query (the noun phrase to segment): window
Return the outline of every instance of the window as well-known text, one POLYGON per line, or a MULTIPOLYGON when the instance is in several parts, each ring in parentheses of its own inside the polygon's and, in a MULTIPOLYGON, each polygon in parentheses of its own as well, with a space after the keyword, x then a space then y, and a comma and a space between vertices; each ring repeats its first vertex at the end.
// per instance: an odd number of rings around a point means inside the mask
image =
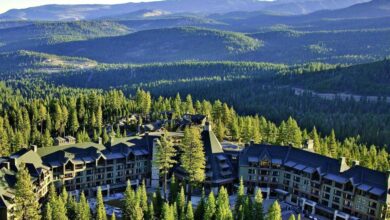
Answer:
POLYGON ((339 183, 336 182, 335 184, 335 188, 336 187, 340 189, 344 188, 343 187, 343 184, 339 183))
POLYGON ((270 165, 269 161, 265 160, 263 160, 262 162, 261 160, 260 166, 263 167, 269 167, 270 165))
POLYGON ((330 195, 326 193, 325 194, 324 192, 322 197, 326 199, 329 199, 330 197, 330 195))
POLYGON ((338 196, 341 196, 342 192, 338 190, 334 190, 334 194, 338 196))

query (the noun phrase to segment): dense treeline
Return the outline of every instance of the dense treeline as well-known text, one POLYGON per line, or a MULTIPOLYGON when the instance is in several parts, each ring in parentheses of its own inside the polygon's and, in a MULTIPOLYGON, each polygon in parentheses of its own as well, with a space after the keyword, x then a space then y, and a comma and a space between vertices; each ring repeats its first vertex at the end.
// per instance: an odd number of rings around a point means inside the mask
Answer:
POLYGON ((280 78, 280 82, 287 84, 293 84, 298 87, 326 93, 335 92, 342 92, 360 95, 385 96, 390 96, 389 83, 390 85, 390 59, 386 58, 384 60, 371 63, 358 65, 342 68, 327 70, 313 74, 309 71, 305 72, 301 75, 297 74, 286 77, 280 78))
POLYGON ((386 48, 390 47, 390 42, 387 40, 390 36, 390 28, 380 28, 376 29, 370 28, 365 29, 347 30, 307 31, 298 31, 287 28, 277 30, 267 31, 249 35, 254 38, 264 42, 264 47, 256 51, 250 52, 238 57, 237 60, 245 60, 269 62, 278 62, 291 64, 311 62, 346 63, 357 63, 372 62, 389 55, 389 53, 386 48))
POLYGON ((389 94, 388 78, 388 60, 375 63, 349 67, 319 63, 290 66, 265 63, 237 62, 188 62, 167 64, 135 65, 126 66, 120 65, 111 65, 101 66, 97 69, 70 72, 45 76, 45 80, 56 84, 74 87, 87 87, 107 89, 112 87, 121 89, 127 94, 134 94, 136 89, 140 87, 152 92, 153 96, 174 96, 179 91, 183 94, 192 94, 195 98, 213 100, 219 99, 234 106, 240 114, 260 114, 279 123, 291 116, 297 119, 302 127, 309 129, 316 125, 320 132, 329 134, 333 128, 339 136, 343 138, 360 135, 362 141, 371 144, 384 145, 390 143, 390 123, 383 123, 390 121, 389 110, 390 105, 383 102, 360 102, 336 100, 329 101, 307 95, 297 97, 291 89, 295 87, 322 91, 347 92, 353 93, 357 92, 361 95, 374 95, 389 94), (327 87, 322 90, 320 86, 327 87), (373 93, 376 89, 377 93, 373 93))
MULTIPOLYGON (((361 142, 359 137, 353 138, 348 138, 343 141, 338 141, 333 130, 328 136, 321 136, 315 128, 308 130, 300 128, 295 120, 291 118, 278 124, 272 122, 263 117, 255 116, 239 116, 233 108, 219 101, 211 102, 204 100, 193 100, 189 94, 184 100, 178 95, 171 98, 162 98, 152 99, 151 93, 138 90, 135 96, 128 98, 121 91, 113 90, 105 92, 90 90, 79 90, 71 95, 66 95, 66 90, 58 90, 59 94, 48 94, 42 98, 26 98, 2 84, 1 89, 0 124, 0 137, 1 155, 6 155, 30 144, 34 144, 43 147, 51 146, 53 141, 52 137, 70 134, 76 136, 79 142, 94 140, 101 136, 105 143, 109 140, 106 128, 108 124, 116 124, 119 119, 137 113, 144 116, 150 115, 153 120, 166 118, 161 112, 173 112, 173 119, 178 118, 187 113, 193 114, 197 113, 206 115, 213 124, 216 135, 221 140, 225 139, 246 144, 253 139, 257 143, 267 142, 272 144, 291 145, 301 147, 307 139, 314 139, 316 152, 333 157, 345 156, 350 160, 361 160, 363 166, 386 171, 389 167, 388 153, 384 147, 367 146, 361 142)), ((127 131, 119 130, 118 126, 114 126, 117 136, 126 135, 127 131)))
POLYGON ((131 32, 127 27, 114 22, 106 21, 81 21, 59 22, 33 22, 27 23, 27 22, 16 24, 8 28, 0 28, 0 41, 3 45, 0 48, 1 51, 13 51, 23 49, 29 49, 44 45, 50 45, 63 42, 75 41, 91 39, 100 37, 115 36, 127 34, 131 32))
POLYGON ((180 27, 176 28, 155 29, 137 32, 123 36, 102 38, 85 41, 76 41, 38 47, 34 50, 61 55, 86 57, 92 59, 102 62, 113 63, 136 63, 159 62, 169 62, 189 60, 200 60, 204 61, 215 60, 230 60, 237 55, 253 51, 261 47, 261 41, 252 38, 240 33, 193 27, 180 27))
MULTIPOLYGON (((169 220, 211 220, 215 219, 222 220, 244 219, 249 220, 282 220, 281 207, 276 199, 266 212, 263 208, 263 198, 260 188, 256 191, 255 195, 246 195, 244 191, 244 186, 241 180, 237 193, 237 197, 232 211, 230 204, 228 192, 224 187, 221 187, 216 197, 212 191, 206 196, 203 190, 200 200, 195 209, 190 199, 186 198, 186 193, 181 183, 176 182, 173 175, 170 184, 169 198, 163 198, 159 189, 151 194, 147 193, 145 183, 143 183, 134 190, 129 181, 124 194, 124 199, 114 206, 119 206, 122 212, 121 219, 130 220, 152 220, 156 219, 169 220)), ((51 183, 46 202, 41 210, 39 202, 34 199, 32 187, 27 169, 22 167, 18 174, 17 181, 16 198, 16 207, 15 216, 18 218, 34 220, 42 219, 46 220, 59 219, 64 220, 71 219, 88 220, 92 219, 99 220, 107 220, 109 215, 111 219, 116 219, 115 212, 111 213, 107 213, 103 197, 101 188, 98 186, 95 205, 91 206, 82 191, 79 195, 71 195, 64 189, 58 194, 51 183)), ((295 219, 295 214, 289 218, 295 219)), ((300 214, 296 217, 300 220, 300 214)))

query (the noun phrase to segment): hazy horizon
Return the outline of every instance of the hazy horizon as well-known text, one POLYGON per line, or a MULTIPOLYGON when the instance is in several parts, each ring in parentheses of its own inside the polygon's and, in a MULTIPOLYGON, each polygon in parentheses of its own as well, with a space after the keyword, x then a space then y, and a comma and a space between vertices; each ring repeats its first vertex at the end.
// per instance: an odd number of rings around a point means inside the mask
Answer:
POLYGON ((3 13, 9 10, 14 9, 22 9, 32 7, 43 6, 41 5, 56 4, 72 5, 81 4, 105 4, 109 5, 125 3, 134 2, 146 2, 161 1, 165 1, 163 0, 36 0, 32 1, 26 0, 2 0, 1 4, 0 5, 0 13, 3 13))

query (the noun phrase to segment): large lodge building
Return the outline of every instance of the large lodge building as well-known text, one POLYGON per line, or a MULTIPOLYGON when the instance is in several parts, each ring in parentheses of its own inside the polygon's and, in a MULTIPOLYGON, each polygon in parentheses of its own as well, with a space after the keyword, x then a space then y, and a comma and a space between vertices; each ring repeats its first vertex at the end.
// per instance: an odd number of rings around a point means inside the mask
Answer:
MULTIPOLYGON (((221 185, 231 189, 241 176, 244 180, 248 193, 253 192, 260 187, 266 198, 277 198, 299 206, 304 212, 321 215, 329 219, 343 219, 347 220, 360 219, 390 219, 390 181, 389 174, 368 169, 361 166, 355 161, 353 167, 348 167, 344 157, 339 160, 313 153, 310 144, 304 149, 282 146, 277 146, 250 144, 243 149, 224 149, 213 133, 210 126, 206 123, 202 136, 206 159, 206 173, 205 188, 216 191, 221 185)), ((163 134, 159 133, 145 133, 144 135, 118 139, 111 139, 107 146, 100 143, 75 143, 74 139, 70 137, 56 140, 58 146, 43 148, 32 147, 15 153, 8 157, 0 158, 0 219, 13 219, 14 206, 12 201, 14 197, 13 190, 16 180, 16 174, 21 163, 25 164, 31 175, 37 199, 44 199, 48 191, 48 187, 52 182, 58 189, 64 186, 72 194, 77 194, 82 191, 88 196, 94 196, 98 186, 102 188, 103 193, 107 195, 111 193, 124 191, 128 180, 135 185, 144 180, 150 187, 158 187, 160 182, 158 170, 152 163, 156 146, 156 140, 163 134)), ((185 174, 179 166, 173 169, 173 173, 179 178, 184 178, 185 174)), ((180 142, 181 133, 169 133, 174 139, 176 143, 180 142)))

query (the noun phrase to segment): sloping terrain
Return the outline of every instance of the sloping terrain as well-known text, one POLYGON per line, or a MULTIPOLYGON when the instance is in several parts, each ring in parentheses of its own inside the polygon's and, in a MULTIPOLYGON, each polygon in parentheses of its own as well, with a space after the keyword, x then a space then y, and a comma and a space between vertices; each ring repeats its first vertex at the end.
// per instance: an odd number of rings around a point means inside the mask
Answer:
POLYGON ((59 56, 49 54, 39 53, 31 51, 25 51, 23 50, 21 51, 5 53, 0 53, 0 75, 2 80, 9 78, 19 77, 25 78, 27 74, 34 73, 53 73, 63 71, 78 70, 89 69, 97 66, 97 62, 84 58, 69 57, 59 56), (18 73, 18 76, 13 75, 18 73))
POLYGON ((290 63, 288 64, 311 62, 315 61, 331 63, 354 63, 371 62, 390 55, 390 28, 382 29, 341 30, 331 31, 309 31, 277 30, 249 35, 252 37, 262 41, 265 45, 259 50, 253 51, 237 57, 237 60, 244 60, 272 62, 290 63))
POLYGON ((73 22, 35 22, 30 24, 22 25, 23 23, 19 26, 8 28, 0 29, 0 41, 4 44, 0 47, 0 51, 6 51, 22 49, 30 49, 37 46, 71 41, 91 39, 93 38, 109 36, 116 36, 130 33, 130 29, 125 26, 115 23, 104 21, 77 21, 73 22))
POLYGON ((180 28, 158 29, 137 32, 129 35, 116 37, 102 38, 92 40, 64 43, 38 48, 40 51, 50 53, 72 56, 79 56, 88 58, 103 62, 111 62, 115 63, 122 62, 131 62, 135 63, 150 62, 161 62, 185 60, 219 60, 228 59, 233 56, 255 50, 261 46, 261 42, 252 38, 239 33, 230 32, 191 27, 180 28))
POLYGON ((168 0, 164 1, 148 2, 134 3, 130 3, 114 5, 48 5, 23 9, 14 9, 0 15, 0 19, 17 20, 71 20, 94 19, 101 17, 106 17, 119 15, 133 12, 141 10, 162 10, 175 13, 179 12, 204 13, 221 13, 233 11, 251 11, 262 10, 273 11, 274 13, 293 14, 309 13, 317 10, 330 9, 336 9, 346 7, 354 4, 369 1, 367 0, 304 0, 294 3, 284 0, 268 1, 246 0, 168 0))
POLYGON ((276 25, 303 26, 311 26, 312 23, 319 24, 322 22, 340 21, 347 19, 361 19, 359 20, 370 18, 381 18, 390 16, 390 1, 386 0, 372 0, 374 1, 354 5, 346 8, 335 10, 325 10, 303 15, 290 15, 276 14, 272 12, 259 11, 253 12, 233 12, 222 14, 218 14, 210 15, 209 18, 228 24, 233 30, 246 31, 251 31, 260 29, 268 26, 268 27, 276 25))

